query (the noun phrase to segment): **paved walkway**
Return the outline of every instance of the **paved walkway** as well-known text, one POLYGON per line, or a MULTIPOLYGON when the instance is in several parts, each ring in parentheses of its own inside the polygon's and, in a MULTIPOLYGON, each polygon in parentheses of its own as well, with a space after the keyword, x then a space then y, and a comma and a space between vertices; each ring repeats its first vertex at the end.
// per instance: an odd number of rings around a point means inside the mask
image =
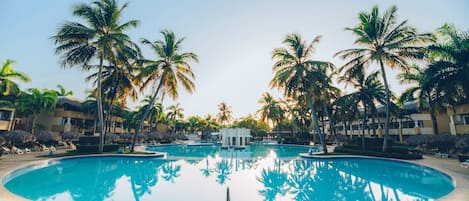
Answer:
MULTIPOLYGON (((456 188, 453 192, 441 199, 443 201, 465 201, 469 200, 469 169, 460 167, 459 161, 452 159, 446 159, 436 158, 432 156, 425 156, 423 160, 411 161, 416 163, 429 166, 441 171, 445 172, 456 180, 456 188)), ((34 152, 30 154, 20 155, 3 155, 0 161, 0 178, 7 174, 18 167, 43 160, 48 160, 48 158, 42 158, 37 156, 45 154, 42 152, 34 152)), ((24 199, 13 194, 6 190, 0 182, 0 201, 24 201, 24 199)), ((57 153, 61 153, 65 152, 65 150, 58 150, 57 153)))

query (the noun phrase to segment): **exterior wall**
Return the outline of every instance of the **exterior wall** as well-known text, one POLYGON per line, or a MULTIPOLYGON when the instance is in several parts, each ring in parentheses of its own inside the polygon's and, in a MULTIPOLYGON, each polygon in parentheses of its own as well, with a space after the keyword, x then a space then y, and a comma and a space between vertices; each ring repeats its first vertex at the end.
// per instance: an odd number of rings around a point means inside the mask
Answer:
POLYGON ((14 116, 15 110, 11 108, 0 108, 0 131, 9 131, 12 129, 14 122, 14 116))
POLYGON ((451 108, 447 110, 447 114, 450 118, 449 125, 451 134, 469 134, 469 122, 465 119, 469 119, 469 104, 464 104, 466 105, 462 105, 451 108))

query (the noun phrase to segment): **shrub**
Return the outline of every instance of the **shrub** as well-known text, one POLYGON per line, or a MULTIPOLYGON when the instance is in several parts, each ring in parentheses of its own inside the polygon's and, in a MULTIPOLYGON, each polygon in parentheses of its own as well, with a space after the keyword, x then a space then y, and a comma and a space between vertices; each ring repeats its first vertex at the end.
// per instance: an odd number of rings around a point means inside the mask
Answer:
MULTIPOLYGON (((81 144, 76 146, 77 148, 77 152, 84 153, 97 153, 99 148, 98 145, 81 145, 81 144)), ((120 145, 116 144, 105 144, 103 148, 103 152, 108 152, 117 151, 120 145)))
POLYGON ((99 136, 81 136, 83 137, 79 137, 78 144, 81 145, 95 145, 99 144, 99 136))

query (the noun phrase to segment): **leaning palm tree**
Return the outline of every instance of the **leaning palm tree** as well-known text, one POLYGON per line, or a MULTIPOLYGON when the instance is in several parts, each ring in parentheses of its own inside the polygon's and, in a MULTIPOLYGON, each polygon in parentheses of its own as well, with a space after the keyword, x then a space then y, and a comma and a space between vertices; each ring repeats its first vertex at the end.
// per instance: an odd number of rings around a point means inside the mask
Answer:
POLYGON ((104 140, 104 126, 102 102, 102 89, 101 84, 103 66, 105 61, 111 62, 118 54, 126 54, 122 52, 137 50, 139 48, 131 41, 129 36, 125 34, 125 31, 138 25, 138 20, 132 20, 122 23, 121 22, 122 13, 128 4, 119 7, 117 0, 100 0, 87 4, 79 4, 74 7, 73 14, 86 22, 86 24, 82 24, 78 22, 68 22, 60 26, 56 35, 52 37, 57 45, 56 49, 56 53, 61 55, 61 62, 64 67, 74 67, 76 66, 87 69, 93 61, 98 61, 98 76, 97 89, 98 93, 97 100, 100 139, 99 148, 99 152, 102 152, 104 140))
POLYGON ((345 28, 356 36, 355 44, 362 46, 361 48, 355 48, 343 50, 336 53, 335 56, 339 56, 343 59, 349 60, 342 68, 351 68, 359 64, 364 67, 369 67, 374 61, 379 65, 384 84, 386 91, 386 114, 385 131, 383 147, 384 152, 387 148, 388 144, 389 132, 391 93, 386 76, 385 65, 392 68, 407 69, 407 65, 408 61, 423 58, 424 45, 433 40, 432 34, 419 34, 415 28, 407 24, 407 19, 402 22, 397 22, 396 15, 397 8, 394 6, 391 7, 381 16, 377 6, 374 6, 370 12, 359 12, 359 22, 354 28, 345 28))
POLYGON ((221 102, 218 106, 218 110, 219 110, 216 116, 219 123, 222 124, 229 124, 233 119, 231 108, 226 102, 221 102))
POLYGON ((327 149, 324 138, 324 134, 320 130, 315 104, 320 97, 321 89, 324 85, 326 75, 324 75, 322 70, 318 70, 321 67, 333 68, 334 66, 331 62, 315 60, 311 60, 311 56, 315 50, 315 45, 320 41, 320 36, 316 37, 309 45, 305 40, 304 42, 299 34, 290 34, 292 35, 287 35, 283 42, 288 47, 284 48, 275 48, 272 54, 272 58, 276 60, 274 66, 273 65, 274 76, 270 83, 271 87, 277 88, 283 90, 284 96, 292 98, 304 99, 311 109, 311 116, 315 131, 320 136, 320 140, 323 147, 324 152, 327 152, 327 149))
POLYGON ((29 82, 30 78, 25 74, 21 72, 17 71, 16 71, 12 68, 12 64, 15 62, 12 60, 7 59, 2 65, 0 71, 0 96, 16 95, 20 93, 21 89, 20 91, 18 84, 14 81, 16 80, 24 82, 29 82))
MULTIPOLYGON (((188 92, 191 93, 195 90, 195 85, 193 81, 195 77, 192 71, 192 66, 188 63, 191 61, 198 62, 198 57, 196 54, 189 52, 181 52, 181 44, 185 38, 177 38, 173 31, 165 30, 161 32, 165 40, 159 40, 152 42, 146 39, 142 39, 142 43, 151 47, 151 48, 156 54, 156 60, 145 60, 143 69, 141 71, 140 76, 143 80, 142 90, 151 85, 156 88, 152 93, 150 105, 154 105, 158 95, 161 95, 159 90, 162 90, 163 94, 167 94, 171 99, 177 99, 179 95, 178 87, 181 87, 188 92)), ((139 134, 139 130, 143 127, 143 122, 147 117, 150 111, 149 109, 142 114, 139 122, 140 126, 137 127, 136 133, 134 136, 131 151, 135 150, 134 149, 136 138, 139 134)))

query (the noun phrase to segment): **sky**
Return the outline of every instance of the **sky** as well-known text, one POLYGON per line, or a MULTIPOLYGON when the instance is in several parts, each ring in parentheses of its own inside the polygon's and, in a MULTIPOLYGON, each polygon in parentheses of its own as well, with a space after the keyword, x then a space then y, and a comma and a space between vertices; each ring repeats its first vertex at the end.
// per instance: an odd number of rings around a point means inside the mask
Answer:
MULTIPOLYGON (((179 102, 184 109, 185 116, 216 114, 218 104, 223 101, 232 107, 233 116, 237 118, 253 113, 261 107, 258 101, 264 92, 271 92, 277 97, 281 96, 280 91, 269 89, 269 83, 273 76, 271 55, 273 48, 282 47, 282 41, 288 33, 300 33, 305 40, 310 41, 319 35, 323 36, 312 59, 331 61, 338 67, 345 63, 342 59, 332 57, 337 51, 354 47, 354 36, 343 28, 352 27, 358 23, 358 12, 368 11, 377 4, 382 12, 392 5, 398 6, 397 17, 399 21, 406 20, 421 32, 432 32, 445 23, 451 23, 461 30, 469 30, 469 1, 463 0, 442 1, 438 0, 417 0, 381 1, 367 0, 353 1, 325 0, 321 1, 305 0, 238 0, 234 1, 206 0, 202 1, 192 0, 169 1, 165 0, 120 0, 120 3, 128 2, 128 7, 124 10, 123 21, 134 19, 140 20, 139 26, 127 32, 136 43, 143 38, 153 41, 163 38, 159 31, 167 29, 174 31, 177 36, 186 38, 182 44, 183 51, 197 53, 201 62, 191 64, 196 77, 196 90, 192 95, 181 90, 179 99, 173 101, 165 98, 164 107, 179 102)), ((59 62, 59 56, 55 54, 55 44, 50 37, 54 35, 60 25, 68 21, 81 21, 72 15, 73 6, 79 3, 91 1, 77 0, 50 0, 44 1, 22 0, 0 0, 0 62, 10 59, 17 60, 13 68, 29 75, 32 82, 19 84, 23 90, 34 87, 56 89, 57 83, 74 92, 74 97, 85 99, 85 89, 93 88, 93 84, 85 82, 84 78, 92 73, 82 71, 78 68, 62 68, 59 62)), ((391 89, 398 95, 408 86, 399 84, 396 78, 397 70, 389 70, 388 77, 391 89)), ((154 59, 155 55, 146 46, 141 46, 145 57, 154 59)), ((128 106, 133 109, 141 103, 129 101, 128 106)), ((337 86, 349 92, 354 89, 337 86)), ((372 65, 370 72, 377 69, 372 65)))

